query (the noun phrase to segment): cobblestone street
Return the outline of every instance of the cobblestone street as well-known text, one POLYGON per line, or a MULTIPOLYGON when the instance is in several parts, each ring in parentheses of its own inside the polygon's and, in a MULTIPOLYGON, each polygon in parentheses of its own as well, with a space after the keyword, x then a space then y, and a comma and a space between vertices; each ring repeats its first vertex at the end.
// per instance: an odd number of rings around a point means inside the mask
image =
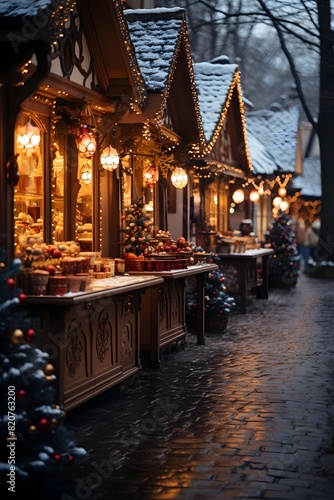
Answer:
POLYGON ((333 367, 334 347, 334 286, 332 281, 316 280, 301 274, 296 288, 289 290, 271 290, 268 300, 251 298, 247 314, 231 313, 226 331, 221 334, 207 334, 205 346, 197 346, 195 334, 188 333, 185 346, 164 353, 161 369, 157 372, 145 367, 130 381, 105 393, 68 414, 65 421, 78 446, 84 447, 88 453, 85 458, 76 460, 62 486, 61 499, 128 500, 199 500, 236 499, 329 500, 334 498, 334 375, 333 367))

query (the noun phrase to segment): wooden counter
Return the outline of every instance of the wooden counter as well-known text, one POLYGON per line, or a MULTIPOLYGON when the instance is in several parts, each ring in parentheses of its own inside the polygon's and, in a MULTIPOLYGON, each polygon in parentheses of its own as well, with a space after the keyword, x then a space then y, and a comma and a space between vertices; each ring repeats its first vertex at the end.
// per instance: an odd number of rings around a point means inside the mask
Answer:
POLYGON ((237 290, 232 290, 228 289, 229 294, 237 293, 240 298, 240 308, 242 313, 247 313, 247 295, 251 287, 256 286, 256 290, 257 298, 268 298, 268 256, 274 253, 273 249, 262 249, 253 249, 247 250, 243 253, 228 253, 230 254, 221 253, 217 254, 220 260, 220 268, 225 275, 228 274, 227 270, 228 266, 232 266, 236 269, 237 275, 237 290), (257 275, 258 267, 259 266, 261 273, 261 283, 258 283, 257 275))
POLYGON ((124 276, 94 281, 89 291, 61 296, 28 296, 26 304, 28 313, 36 327, 40 327, 43 338, 35 343, 50 355, 50 363, 55 367, 57 397, 57 401, 66 412, 134 374, 140 369, 140 314, 142 294, 151 287, 163 283, 163 279, 158 276, 124 276))
MULTIPOLYGON (((197 343, 201 345, 205 345, 205 327, 204 304, 205 277, 208 272, 214 269, 218 269, 217 264, 201 264, 190 266, 185 269, 166 271, 160 271, 144 272, 145 275, 151 274, 163 278, 163 283, 153 287, 148 288, 143 296, 141 318, 141 328, 140 347, 142 351, 149 350, 150 352, 151 363, 154 368, 159 368, 160 362, 160 350, 174 342, 185 338, 186 334, 185 315, 185 282, 187 277, 192 276, 196 276, 197 296, 198 303, 197 312, 197 343)), ((143 273, 137 272, 130 272, 130 275, 143 275, 143 273)))

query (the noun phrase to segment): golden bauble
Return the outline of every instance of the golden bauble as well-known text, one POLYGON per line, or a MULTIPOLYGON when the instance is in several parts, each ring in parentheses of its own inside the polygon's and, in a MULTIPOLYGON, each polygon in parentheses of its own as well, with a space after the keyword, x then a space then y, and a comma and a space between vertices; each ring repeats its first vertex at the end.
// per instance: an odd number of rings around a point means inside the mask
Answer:
POLYGON ((29 434, 33 434, 36 433, 37 429, 36 426, 32 425, 31 425, 28 430, 29 434))
POLYGON ((50 363, 49 363, 45 365, 44 369, 44 373, 47 375, 51 375, 54 371, 54 366, 50 363))
POLYGON ((10 341, 14 344, 19 344, 24 343, 25 339, 24 338, 24 334, 22 330, 20 329, 15 329, 12 333, 10 337, 10 341))

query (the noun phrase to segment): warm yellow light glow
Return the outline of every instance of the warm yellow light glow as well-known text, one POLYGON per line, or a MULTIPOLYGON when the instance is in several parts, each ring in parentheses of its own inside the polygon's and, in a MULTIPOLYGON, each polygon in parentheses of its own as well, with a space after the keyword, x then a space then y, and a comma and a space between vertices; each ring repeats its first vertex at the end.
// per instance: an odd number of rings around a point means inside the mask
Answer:
POLYGON ((81 181, 85 184, 90 184, 92 181, 92 171, 91 167, 88 163, 84 163, 81 168, 80 171, 80 177, 81 181))
POLYGON ((286 196, 287 192, 286 188, 284 187, 280 187, 278 190, 278 195, 282 198, 284 198, 286 196))
POLYGON ((235 203, 238 204, 242 203, 244 200, 244 191, 242 189, 238 189, 232 194, 232 198, 235 203))
POLYGON ((80 154, 84 157, 88 159, 92 157, 96 150, 96 141, 94 135, 92 131, 88 126, 85 125, 80 128, 77 138, 77 146, 80 154))
POLYGON ((158 181, 159 177, 159 173, 157 169, 152 165, 148 165, 145 169, 143 173, 143 179, 147 186, 151 187, 158 181))
POLYGON ((259 201, 260 196, 259 192, 255 189, 251 191, 250 190, 249 198, 251 202, 255 203, 259 201))
POLYGON ((41 137, 40 136, 40 132, 39 128, 32 125, 30 118, 25 125, 18 128, 18 134, 17 139, 18 145, 18 149, 22 150, 23 154, 29 156, 34 152, 35 152, 37 147, 39 146, 41 137))
POLYGON ((100 162, 102 166, 105 170, 111 171, 115 169, 119 166, 119 161, 120 161, 118 153, 116 149, 109 145, 107 148, 105 148, 100 156, 100 162))
POLYGON ((279 208, 283 211, 285 211, 289 209, 289 205, 290 206, 288 201, 284 200, 283 199, 279 205, 279 208))
POLYGON ((272 203, 274 207, 279 207, 282 201, 282 198, 278 196, 274 198, 272 203))
POLYGON ((188 182, 188 176, 186 172, 183 168, 179 167, 178 167, 176 168, 175 168, 171 175, 171 181, 173 185, 177 188, 181 189, 185 187, 187 187, 186 186, 188 182))

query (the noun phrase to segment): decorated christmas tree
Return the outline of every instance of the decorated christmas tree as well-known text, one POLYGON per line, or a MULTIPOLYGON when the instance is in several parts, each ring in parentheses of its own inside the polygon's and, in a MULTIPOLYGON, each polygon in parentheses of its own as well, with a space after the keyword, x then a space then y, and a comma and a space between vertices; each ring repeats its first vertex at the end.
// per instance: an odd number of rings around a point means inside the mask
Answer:
POLYGON ((59 478, 64 466, 70 465, 76 456, 85 455, 85 450, 76 447, 67 434, 63 422, 65 414, 54 402, 54 386, 55 376, 53 366, 50 362, 48 354, 35 347, 34 343, 39 332, 33 327, 24 309, 25 296, 16 285, 16 279, 21 269, 21 261, 17 258, 8 266, 5 262, 5 253, 0 248, 0 406, 0 432, 2 446, 0 456, 1 498, 10 498, 9 493, 13 493, 13 498, 22 498, 32 493, 34 499, 59 498, 59 478))
POLYGON ((125 221, 125 227, 122 231, 124 235, 122 241, 119 242, 124 248, 124 254, 129 254, 142 255, 151 237, 152 223, 151 225, 150 218, 145 214, 144 207, 145 203, 143 197, 132 203, 124 217, 125 221))
MULTIPOLYGON (((210 331, 210 325, 214 324, 215 325, 214 329, 224 329, 224 324, 226 328, 227 319, 230 312, 236 305, 235 299, 228 294, 227 291, 224 274, 219 269, 211 270, 207 275, 205 281, 205 301, 204 305, 205 315, 206 329, 210 331)), ((197 296, 195 284, 191 285, 190 279, 187 283, 186 292, 186 322, 189 327, 196 325, 197 305, 197 296)))
POLYGON ((299 263, 300 257, 297 248, 297 243, 295 234, 293 228, 293 223, 287 214, 281 212, 274 220, 271 226, 268 230, 265 236, 266 242, 274 250, 274 254, 269 256, 269 286, 275 287, 277 286, 290 287, 296 285, 299 272, 299 263))

